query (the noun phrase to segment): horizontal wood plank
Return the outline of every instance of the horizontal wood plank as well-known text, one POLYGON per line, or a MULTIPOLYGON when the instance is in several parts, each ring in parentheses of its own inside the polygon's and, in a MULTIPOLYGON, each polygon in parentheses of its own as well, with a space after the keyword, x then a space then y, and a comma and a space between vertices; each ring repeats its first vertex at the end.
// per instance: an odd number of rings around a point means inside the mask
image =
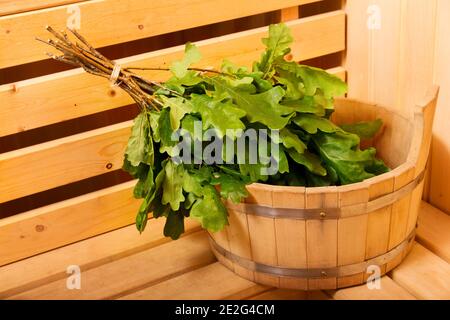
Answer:
MULTIPOLYGON (((221 299, 233 295, 233 293, 240 292, 258 286, 254 283, 240 277, 235 274, 218 262, 168 280, 122 297, 122 299, 129 300, 129 299, 144 300, 152 299, 163 300, 182 299, 180 300, 213 299, 211 300, 221 299)), ((263 286, 261 290, 267 290, 263 286)))
MULTIPOLYGON (((250 0, 245 1, 233 0, 176 0, 154 1, 128 0, 105 0, 103 1, 85 1, 78 4, 79 12, 80 31, 96 47, 101 47, 200 26, 280 9, 314 2, 318 0, 268 0, 264 1, 250 0)), ((45 25, 50 25, 57 29, 64 29, 73 16, 73 11, 69 11, 67 6, 62 6, 32 12, 0 17, 0 47, 9 49, 0 51, 0 68, 8 67, 45 59, 45 46, 35 42, 34 37, 48 38, 48 34, 45 30, 45 25)))
POLYGON ((450 263, 450 216, 436 208, 425 202, 422 202, 418 219, 417 241, 434 253, 449 263, 450 263))
POLYGON ((0 202, 4 202, 73 182, 78 181, 114 170, 121 169, 123 161, 123 154, 126 147, 132 122, 129 121, 56 140, 9 152, 0 155, 0 202))
POLYGON ((380 288, 369 289, 366 284, 359 286, 337 290, 338 291, 330 291, 329 294, 336 300, 415 300, 416 298, 403 288, 397 284, 391 279, 386 276, 380 279, 380 288))
MULTIPOLYGON (((77 290, 69 290, 66 285, 66 278, 49 283, 8 298, 10 299, 84 299, 113 299, 155 283, 159 283, 165 279, 169 279, 179 274, 183 274, 214 262, 215 258, 209 248, 206 232, 200 231, 184 237, 177 241, 173 241, 100 266, 81 273, 81 288, 77 290)), ((152 295, 157 294, 153 291, 152 295)))
POLYGON ((421 245, 416 242, 412 250, 400 266, 393 270, 390 276, 395 282, 419 299, 436 300, 446 300, 450 299, 450 265, 445 261, 421 245))
MULTIPOLYGON (((122 123, 83 133, 6 153, 0 155, 0 202, 4 202, 70 183, 105 173, 122 167, 123 156, 130 133, 132 121, 122 123)), ((342 75, 342 70, 335 68, 335 72, 342 75)))
POLYGON ((71 4, 84 1, 82 0, 38 0, 40 1, 32 0, 19 0, 21 1, 13 0, 0 0, 0 16, 9 15, 13 14, 41 9, 59 6, 62 5, 71 4))
MULTIPOLYGON (((150 219, 147 230, 141 234, 138 233, 135 226, 131 225, 64 246, 23 260, 0 267, 0 300, 51 282, 67 278, 67 266, 72 265, 78 265, 83 272, 110 262, 118 260, 139 252, 150 249, 170 241, 170 239, 163 236, 164 219, 150 219)), ((186 235, 200 230, 199 224, 192 219, 187 219, 185 225, 186 235)), ((52 246, 61 245, 63 233, 53 240, 52 246)), ((15 247, 20 248, 22 243, 16 242, 15 247)), ((83 223, 82 219, 75 223, 83 223)), ((66 226, 69 230, 70 233, 70 226, 66 226)), ((38 239, 38 243, 43 241, 38 239)))
POLYGON ((283 289, 274 289, 257 295, 250 298, 250 300, 306 300, 308 296, 306 291, 285 290, 283 289))
MULTIPOLYGON (((0 99, 3 103, 0 113, 0 136, 3 136, 115 108, 133 103, 132 99, 121 90, 111 89, 107 80, 98 77, 86 74, 81 68, 10 84, 0 86, 0 99)), ((345 46, 345 15, 341 10, 316 16, 288 22, 296 41, 293 47, 293 56, 296 61, 304 60, 344 50, 345 46)), ((224 57, 238 64, 250 66, 253 60, 258 59, 263 48, 261 39, 267 35, 267 28, 266 27, 202 41, 198 43, 203 56, 202 62, 198 66, 210 66, 219 67, 224 57)), ((147 67, 164 66, 182 57, 184 50, 184 46, 176 47, 139 55, 119 60, 118 63, 124 66, 147 67)), ((167 72, 144 72, 143 76, 159 81, 166 80, 171 74, 167 72)))
POLYGON ((141 201, 134 199, 132 190, 136 181, 132 181, 74 198, 0 220, 0 265, 2 265, 71 243, 134 223, 136 214, 141 201))

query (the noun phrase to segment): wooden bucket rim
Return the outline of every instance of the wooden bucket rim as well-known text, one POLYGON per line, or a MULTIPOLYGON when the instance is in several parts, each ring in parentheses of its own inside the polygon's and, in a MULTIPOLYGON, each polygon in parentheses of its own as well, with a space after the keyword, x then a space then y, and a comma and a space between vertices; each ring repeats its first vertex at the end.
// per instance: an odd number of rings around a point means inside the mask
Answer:
MULTIPOLYGON (((289 191, 293 193, 304 194, 306 190, 322 191, 327 194, 345 192, 352 190, 365 189, 369 188, 371 185, 381 183, 390 179, 401 175, 406 172, 415 168, 417 157, 414 152, 414 145, 411 143, 407 158, 405 162, 388 172, 362 181, 361 182, 340 186, 316 187, 279 186, 262 183, 254 183, 247 186, 248 190, 265 190, 269 189, 273 191, 289 191)), ((411 142, 416 141, 420 141, 424 134, 423 115, 423 107, 426 103, 422 103, 418 105, 412 117, 407 117, 403 114, 395 110, 392 110, 382 105, 370 103, 362 100, 345 98, 339 98, 335 100, 346 102, 353 102, 372 107, 380 108, 397 116, 409 122, 414 127, 419 126, 423 129, 418 132, 414 129, 414 134, 411 138, 411 142)), ((435 92, 436 88, 433 87, 428 91, 435 92)), ((417 177, 420 173, 416 173, 415 177, 417 177)), ((432 96, 429 92, 428 97, 432 96)))

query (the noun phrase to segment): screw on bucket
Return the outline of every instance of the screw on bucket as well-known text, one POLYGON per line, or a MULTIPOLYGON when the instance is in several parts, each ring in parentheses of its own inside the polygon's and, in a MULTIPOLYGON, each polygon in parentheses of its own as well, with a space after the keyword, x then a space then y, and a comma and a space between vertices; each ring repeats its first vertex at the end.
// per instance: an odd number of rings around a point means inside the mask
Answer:
POLYGON ((321 212, 320 214, 320 218, 322 219, 326 218, 327 214, 325 212, 321 212))

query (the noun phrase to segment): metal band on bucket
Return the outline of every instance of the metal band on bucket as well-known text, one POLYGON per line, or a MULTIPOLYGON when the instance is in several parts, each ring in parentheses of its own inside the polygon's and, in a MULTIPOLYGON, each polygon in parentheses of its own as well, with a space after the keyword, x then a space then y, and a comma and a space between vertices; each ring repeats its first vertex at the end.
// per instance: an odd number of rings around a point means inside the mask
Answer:
POLYGON ((380 197, 368 202, 339 208, 304 209, 297 209, 275 208, 265 206, 257 204, 244 203, 228 205, 230 209, 244 214, 260 216, 271 218, 284 218, 300 220, 321 220, 338 219, 342 217, 352 217, 361 215, 376 211, 392 204, 403 198, 413 191, 423 180, 425 175, 424 171, 413 180, 413 181, 396 191, 380 197))
POLYGON ((407 248, 409 243, 414 240, 415 234, 414 230, 401 244, 384 254, 366 261, 360 263, 329 268, 314 268, 308 269, 286 268, 261 264, 251 260, 236 255, 226 250, 219 245, 211 237, 209 237, 211 245, 217 256, 217 254, 237 264, 246 269, 253 271, 281 277, 290 277, 306 279, 327 278, 331 278, 349 276, 367 272, 367 267, 374 265, 381 266, 392 261, 399 256, 402 255, 407 248))

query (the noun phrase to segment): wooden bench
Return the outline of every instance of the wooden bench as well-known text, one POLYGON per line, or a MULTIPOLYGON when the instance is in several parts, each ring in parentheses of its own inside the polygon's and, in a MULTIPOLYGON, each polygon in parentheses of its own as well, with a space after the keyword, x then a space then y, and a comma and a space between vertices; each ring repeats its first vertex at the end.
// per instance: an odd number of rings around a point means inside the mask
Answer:
MULTIPOLYGON (((448 236, 449 216, 423 203, 418 242, 405 263, 382 280, 382 290, 369 290, 364 286, 331 292, 300 292, 280 290, 259 285, 238 277, 218 263, 209 249, 206 233, 193 221, 186 222, 186 235, 174 242, 162 237, 163 221, 150 218, 147 230, 140 236, 133 225, 139 201, 134 199, 131 191, 135 182, 120 172, 125 144, 130 133, 132 101, 126 94, 111 87, 107 82, 76 69, 52 73, 63 69, 54 62, 44 61, 46 47, 34 41, 34 36, 45 37, 45 25, 63 28, 75 5, 81 14, 81 32, 95 45, 120 56, 119 64, 146 67, 166 64, 182 56, 183 45, 173 46, 176 38, 205 37, 205 30, 219 30, 226 34, 197 42, 204 56, 204 66, 218 66, 224 57, 244 66, 258 58, 263 47, 260 40, 267 33, 266 21, 285 21, 291 28, 296 41, 293 50, 293 59, 328 68, 333 73, 345 79, 346 73, 342 65, 342 55, 345 51, 345 13, 334 6, 341 1, 295 0, 240 1, 228 0, 199 0, 141 1, 137 0, 73 1, 47 0, 38 5, 33 1, 0 0, 0 48, 9 48, 0 52, 0 257, 0 299, 316 299, 407 299, 450 298, 450 244, 448 236), (82 273, 81 290, 67 290, 68 266, 80 266, 82 273), (146 50, 146 41, 160 41, 165 40, 155 52, 146 50), (128 50, 134 47, 140 53, 132 56, 120 55, 128 50)), ((167 79, 167 73, 155 72, 150 75, 155 80, 167 79)))

